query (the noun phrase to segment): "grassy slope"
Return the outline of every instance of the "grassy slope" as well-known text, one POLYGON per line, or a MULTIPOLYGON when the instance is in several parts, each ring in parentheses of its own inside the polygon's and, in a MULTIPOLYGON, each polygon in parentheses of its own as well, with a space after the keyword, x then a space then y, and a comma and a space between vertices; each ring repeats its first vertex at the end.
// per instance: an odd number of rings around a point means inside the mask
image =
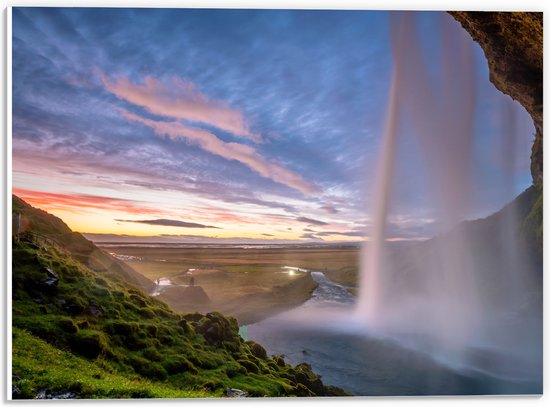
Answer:
POLYGON ((80 397, 91 398, 125 398, 148 397, 158 398, 207 397, 213 394, 203 391, 191 391, 178 389, 168 384, 157 383, 138 377, 131 378, 127 376, 106 370, 101 364, 62 350, 53 346, 24 330, 14 328, 13 333, 14 350, 13 357, 13 370, 18 373, 20 380, 16 379, 13 384, 17 387, 17 398, 33 398, 40 389, 48 389, 51 393, 68 391, 78 393, 80 397), (79 373, 75 380, 75 372, 79 373))
POLYGON ((71 256, 95 271, 109 271, 117 274, 128 283, 146 291, 152 290, 155 287, 153 282, 137 272, 123 262, 112 257, 83 237, 80 233, 74 232, 60 219, 42 210, 33 207, 14 195, 12 199, 12 213, 21 215, 21 233, 30 232, 42 235, 52 239, 58 247, 63 248, 69 251, 71 256))
MULTIPOLYGON (((12 384, 20 390, 13 397, 30 398, 43 388, 52 391, 74 391, 78 397, 187 397, 220 396, 227 385, 247 391, 251 396, 304 396, 341 394, 337 389, 326 387, 307 365, 291 367, 280 357, 269 358, 261 346, 252 342, 245 342, 239 337, 237 321, 215 313, 205 316, 198 314, 178 315, 164 303, 148 296, 135 287, 128 284, 118 270, 93 270, 63 250, 35 246, 28 242, 13 242, 13 375, 17 376, 12 384), (57 285, 49 286, 43 282, 49 277, 44 268, 53 269, 58 277, 57 285)), ((34 213, 34 224, 40 224, 40 213, 34 213)))

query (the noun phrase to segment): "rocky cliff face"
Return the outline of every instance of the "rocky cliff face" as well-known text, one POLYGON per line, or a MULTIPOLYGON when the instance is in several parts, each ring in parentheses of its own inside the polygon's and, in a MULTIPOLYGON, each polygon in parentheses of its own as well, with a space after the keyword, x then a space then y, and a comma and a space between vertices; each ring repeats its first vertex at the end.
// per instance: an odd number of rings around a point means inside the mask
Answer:
POLYGON ((543 172, 543 12, 470 12, 454 11, 450 13, 463 27, 482 48, 488 61, 491 81, 498 89, 507 94, 524 106, 533 119, 536 130, 535 140, 532 148, 531 161, 531 170, 534 184, 542 189, 543 172))

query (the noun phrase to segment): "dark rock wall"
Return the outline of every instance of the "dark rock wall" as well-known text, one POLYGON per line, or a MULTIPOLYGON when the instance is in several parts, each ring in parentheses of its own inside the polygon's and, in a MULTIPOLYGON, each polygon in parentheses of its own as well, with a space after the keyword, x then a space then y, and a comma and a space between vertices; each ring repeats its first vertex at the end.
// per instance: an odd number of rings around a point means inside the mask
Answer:
POLYGON ((543 12, 474 12, 454 11, 450 13, 463 27, 482 48, 488 61, 490 72, 490 80, 497 88, 522 104, 533 119, 536 130, 535 140, 532 148, 531 161, 531 170, 534 184, 542 189, 543 171, 543 12))

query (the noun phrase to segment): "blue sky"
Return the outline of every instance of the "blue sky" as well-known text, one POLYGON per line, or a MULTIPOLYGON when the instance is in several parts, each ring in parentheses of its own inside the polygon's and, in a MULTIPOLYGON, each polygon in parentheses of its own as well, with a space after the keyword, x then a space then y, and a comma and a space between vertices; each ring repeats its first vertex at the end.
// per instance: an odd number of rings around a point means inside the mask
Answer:
MULTIPOLYGON (((286 241, 357 240, 369 233, 372 222, 376 165, 384 129, 393 64, 388 11, 311 11, 257 10, 17 8, 13 9, 13 188, 21 197, 61 217, 75 230, 91 233, 170 237, 174 239, 239 238, 286 241)), ((471 41, 475 56, 476 94, 473 153, 472 203, 464 218, 483 217, 500 208, 530 184, 529 151, 534 132, 529 116, 489 83, 487 65, 480 48, 471 41), (503 143, 507 117, 503 111, 514 116, 518 137, 503 143), (497 154, 499 150, 513 151, 513 161, 497 154)), ((426 238, 438 233, 437 211, 422 186, 429 173, 405 124, 400 138, 396 172, 397 180, 388 233, 388 238, 426 238)), ((418 32, 430 76, 437 80, 440 62, 438 28, 450 16, 437 12, 418 13, 418 32)))

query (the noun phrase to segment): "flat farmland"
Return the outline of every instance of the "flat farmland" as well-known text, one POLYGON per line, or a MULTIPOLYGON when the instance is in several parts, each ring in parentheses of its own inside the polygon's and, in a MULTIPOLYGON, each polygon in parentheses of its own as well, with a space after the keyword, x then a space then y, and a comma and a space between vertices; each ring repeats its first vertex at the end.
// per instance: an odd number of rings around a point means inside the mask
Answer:
POLYGON ((299 305, 308 299, 316 286, 308 271, 322 271, 330 278, 338 282, 352 287, 356 286, 359 255, 359 248, 351 246, 280 247, 230 246, 214 246, 128 245, 104 245, 103 249, 114 255, 148 278, 154 281, 160 280, 165 283, 170 280, 171 285, 162 287, 159 296, 177 311, 186 312, 196 311, 200 312, 219 311, 236 317, 241 324, 254 322, 299 305))

